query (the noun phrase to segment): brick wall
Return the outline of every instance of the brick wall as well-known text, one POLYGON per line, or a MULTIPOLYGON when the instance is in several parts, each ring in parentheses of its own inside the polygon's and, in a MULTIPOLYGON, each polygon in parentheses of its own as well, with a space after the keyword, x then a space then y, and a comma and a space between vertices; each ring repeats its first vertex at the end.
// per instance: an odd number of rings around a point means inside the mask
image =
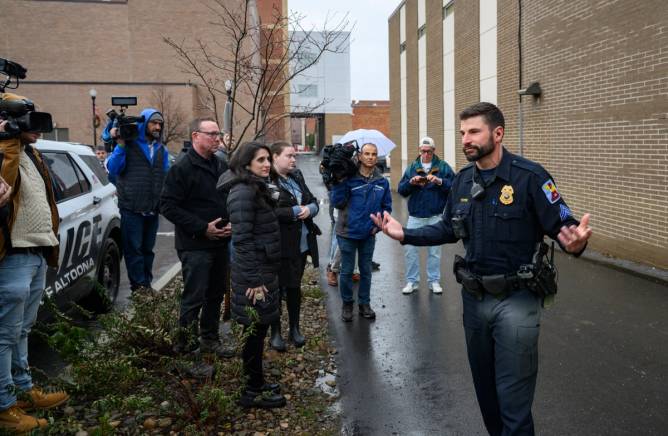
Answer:
MULTIPOLYGON (((164 85, 174 94, 188 118, 208 113, 200 103, 206 92, 186 85, 195 79, 185 72, 174 50, 164 43, 163 37, 168 36, 177 41, 188 39, 193 45, 195 38, 199 38, 213 50, 213 41, 223 45, 230 39, 212 22, 211 12, 203 3, 174 0, 162 0, 157 8, 154 1, 130 0, 126 3, 39 1, 2 1, 0 24, 4 37, 0 39, 0 54, 21 63, 29 70, 28 81, 47 81, 58 82, 44 85, 26 83, 20 86, 19 93, 30 97, 40 104, 43 109, 51 112, 57 125, 70 130, 70 140, 92 144, 91 100, 87 92, 94 87, 98 92, 97 103, 102 113, 110 107, 110 95, 138 95, 140 107, 129 111, 133 114, 150 103, 150 96, 155 86, 164 85)), ((244 116, 238 110, 235 114, 236 129, 243 124, 244 116)), ((224 3, 235 10, 234 3, 242 0, 229 0, 224 3)), ((270 0, 285 7, 285 1, 270 0)), ((287 122, 280 129, 287 131, 287 122)), ((242 95, 239 100, 247 104, 242 95)))
MULTIPOLYGON (((469 2, 456 2, 454 6, 455 50, 455 113, 459 114, 462 110, 479 100, 479 76, 479 2, 474 0, 469 2)), ((456 156, 456 170, 468 163, 460 151, 456 156)), ((457 137, 456 144, 460 143, 459 137, 457 137)))
POLYGON ((379 131, 389 138, 390 136, 390 108, 389 101, 385 100, 373 101, 363 100, 353 102, 352 129, 374 129, 379 131))
MULTIPOLYGON (((664 194, 668 181, 668 51, 668 1, 624 2, 606 0, 595 2, 579 2, 540 0, 522 3, 522 84, 519 79, 518 25, 519 19, 518 1, 498 0, 497 46, 498 102, 506 117, 504 145, 514 152, 519 152, 519 99, 517 90, 539 80, 543 91, 541 99, 523 98, 524 155, 545 166, 555 179, 562 194, 576 214, 592 212, 594 233, 590 246, 604 253, 668 269, 668 197, 664 194)), ((455 108, 457 113, 479 99, 479 1, 455 2, 455 108)), ((431 65, 432 48, 436 51, 442 28, 434 17, 437 6, 428 0, 427 43, 429 68, 428 77, 428 128, 442 130, 442 122, 434 112, 442 110, 435 101, 442 98, 442 64, 431 65)), ((415 28, 417 0, 407 0, 407 31, 409 143, 417 133, 417 49, 415 28)), ((389 19, 391 137, 400 140, 399 9, 389 19)), ((462 154, 457 152, 457 168, 467 163, 462 154)), ((401 175, 393 167, 392 179, 394 186, 401 175)), ((401 157, 399 150, 392 154, 401 157)))
POLYGON ((352 129, 352 115, 348 114, 324 114, 325 140, 325 144, 332 144, 332 135, 343 135, 352 129))
MULTIPOLYGON (((427 133, 435 142, 437 153, 442 158, 443 143, 443 42, 442 0, 426 0, 426 25, 427 79, 427 133)), ((409 160, 416 158, 419 138, 409 144, 408 156, 409 160)))

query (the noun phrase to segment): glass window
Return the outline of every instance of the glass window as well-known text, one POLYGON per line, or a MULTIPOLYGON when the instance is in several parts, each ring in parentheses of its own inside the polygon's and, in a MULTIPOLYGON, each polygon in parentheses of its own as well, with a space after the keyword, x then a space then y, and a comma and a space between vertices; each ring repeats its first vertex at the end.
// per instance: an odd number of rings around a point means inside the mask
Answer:
POLYGON ((83 194, 91 191, 91 184, 90 182, 84 174, 83 172, 76 162, 75 162, 70 158, 72 164, 79 179, 79 180, 83 194))
POLYGON ((50 132, 46 132, 42 134, 43 139, 50 140, 58 141, 62 141, 66 142, 69 141, 69 128, 55 128, 50 132))
POLYGON ((309 84, 311 85, 298 85, 298 94, 302 97, 317 97, 318 95, 318 89, 317 85, 309 84))
MULTIPOLYGON (((84 192, 80 183, 74 164, 66 153, 52 152, 45 152, 43 154, 51 175, 55 195, 58 202, 80 195, 84 192)), ((87 188, 90 190, 90 183, 87 188)))
POLYGON ((78 155, 90 168, 103 185, 107 185, 109 182, 107 172, 102 162, 99 161, 97 157, 93 156, 85 155, 78 155))

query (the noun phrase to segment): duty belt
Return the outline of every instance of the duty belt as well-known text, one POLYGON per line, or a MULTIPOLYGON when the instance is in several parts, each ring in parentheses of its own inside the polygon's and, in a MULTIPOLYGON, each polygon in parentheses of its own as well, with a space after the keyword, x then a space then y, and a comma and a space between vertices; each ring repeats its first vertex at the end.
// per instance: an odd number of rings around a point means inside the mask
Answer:
POLYGON ((520 289, 526 286, 526 279, 520 278, 516 273, 508 274, 501 274, 481 276, 473 273, 463 266, 464 259, 456 255, 454 272, 457 282, 463 285, 464 289, 475 296, 478 300, 482 300, 484 293, 487 293, 501 300, 505 298, 511 291, 520 289))

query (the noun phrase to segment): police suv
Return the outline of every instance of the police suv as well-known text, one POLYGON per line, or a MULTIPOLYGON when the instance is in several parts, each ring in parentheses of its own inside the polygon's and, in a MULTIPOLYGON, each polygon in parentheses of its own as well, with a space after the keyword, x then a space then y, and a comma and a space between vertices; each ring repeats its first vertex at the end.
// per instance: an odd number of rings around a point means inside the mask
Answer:
POLYGON ((59 237, 60 243, 60 253, 58 269, 50 268, 47 274, 46 294, 51 296, 61 309, 67 309, 72 301, 87 300, 91 308, 98 310, 108 309, 108 303, 117 300, 120 279, 121 245, 120 216, 115 186, 109 182, 106 171, 89 146, 64 142, 39 140, 35 147, 41 152, 49 170, 60 217, 59 237))

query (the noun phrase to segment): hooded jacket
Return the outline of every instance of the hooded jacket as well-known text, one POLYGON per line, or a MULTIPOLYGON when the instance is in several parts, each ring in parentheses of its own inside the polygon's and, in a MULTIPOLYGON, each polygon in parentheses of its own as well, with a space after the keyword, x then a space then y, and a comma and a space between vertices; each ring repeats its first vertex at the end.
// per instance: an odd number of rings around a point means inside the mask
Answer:
POLYGON ((431 168, 429 172, 439 178, 444 182, 440 185, 431 182, 422 186, 410 184, 410 179, 418 175, 425 176, 428 174, 424 169, 422 165, 421 158, 418 156, 406 170, 398 185, 398 193, 404 197, 408 197, 408 210, 410 216, 421 218, 426 218, 442 214, 445 207, 447 198, 455 175, 451 167, 444 161, 433 155, 431 168))
POLYGON ((168 151, 160 141, 155 142, 154 147, 153 157, 150 156, 149 144, 146 138, 146 127, 151 116, 159 112, 151 107, 140 112, 144 120, 138 124, 139 135, 136 140, 126 142, 125 146, 117 145, 107 162, 107 168, 110 176, 115 182, 118 191, 119 203, 119 208, 129 210, 136 213, 158 213, 160 196, 166 172, 169 167, 168 151))
POLYGON ((250 325, 253 320, 247 309, 256 309, 259 324, 270 324, 279 318, 279 287, 278 272, 280 267, 281 249, 279 222, 274 210, 275 204, 264 181, 254 177, 249 181, 245 181, 229 169, 220 178, 217 188, 224 193, 228 192, 227 203, 232 229, 232 241, 234 253, 231 260, 232 304, 232 313, 235 320, 244 325, 250 325), (268 291, 266 298, 253 304, 245 295, 248 288, 255 288, 264 285, 268 291))
POLYGON ((351 178, 333 186, 330 192, 330 201, 333 206, 340 210, 336 223, 336 234, 346 238, 362 240, 374 235, 377 229, 371 220, 370 214, 387 212, 392 213, 392 201, 389 183, 375 166, 373 172, 369 178, 362 176, 359 172, 351 178))

